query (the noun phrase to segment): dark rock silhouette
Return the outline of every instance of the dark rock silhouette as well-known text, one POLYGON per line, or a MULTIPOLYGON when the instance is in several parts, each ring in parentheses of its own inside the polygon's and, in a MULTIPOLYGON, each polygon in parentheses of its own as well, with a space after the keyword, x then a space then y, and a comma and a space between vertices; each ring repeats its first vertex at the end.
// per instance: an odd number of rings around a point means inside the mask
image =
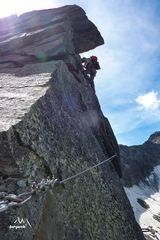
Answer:
MULTIPOLYGON (((140 181, 144 181, 146 177, 148 177, 153 170, 154 167, 160 164, 160 132, 155 132, 155 133, 151 135, 147 141, 144 144, 140 145, 133 146, 127 147, 129 146, 120 145, 120 152, 122 168, 123 176, 123 182, 124 186, 128 186, 129 187, 139 183, 140 181)), ((155 177, 154 187, 158 186, 156 182, 156 178, 155 177)))
POLYGON ((104 43, 103 39, 94 24, 89 21, 84 11, 79 7, 74 5, 55 9, 41 10, 23 14, 19 17, 13 16, 0 20, 0 112, 1 116, 0 123, 0 168, 1 180, 0 191, 18 194, 29 189, 33 181, 39 181, 43 178, 55 176, 64 179, 85 169, 117 153, 117 157, 112 162, 104 164, 103 167, 97 168, 81 177, 66 183, 64 188, 52 194, 49 192, 40 196, 35 195, 31 200, 21 207, 13 208, 0 214, 0 238, 4 240, 16 240, 20 239, 27 240, 63 240, 79 239, 86 240, 118 240, 144 240, 143 235, 134 217, 131 207, 120 182, 121 171, 118 146, 109 122, 103 115, 94 91, 87 83, 81 70, 81 61, 79 53, 90 50, 104 43), (27 226, 21 230, 12 231, 9 227, 18 218, 28 220, 32 227, 27 226))

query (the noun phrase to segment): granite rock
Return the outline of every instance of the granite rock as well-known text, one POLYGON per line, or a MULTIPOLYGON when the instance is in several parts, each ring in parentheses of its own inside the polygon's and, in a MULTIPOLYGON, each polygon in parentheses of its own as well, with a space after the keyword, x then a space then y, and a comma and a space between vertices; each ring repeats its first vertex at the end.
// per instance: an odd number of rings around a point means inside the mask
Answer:
POLYGON ((39 181, 43 178, 50 177, 57 177, 64 179, 77 173, 117 153, 117 157, 112 161, 80 177, 67 182, 62 190, 55 189, 54 193, 49 192, 38 195, 34 195, 30 201, 20 207, 12 208, 0 214, 0 235, 2 240, 60 240, 64 239, 91 240, 144 240, 143 234, 135 220, 133 212, 120 181, 121 171, 118 145, 108 120, 104 117, 94 90, 87 81, 82 72, 79 53, 92 49, 104 42, 99 32, 93 23, 88 20, 84 11, 76 5, 62 7, 57 9, 41 10, 23 14, 19 17, 13 16, 0 20, 0 52, 1 56, 0 65, 0 112, 1 116, 0 123, 0 168, 1 180, 0 190, 16 194, 29 190, 33 181, 39 181), (27 225, 25 229, 15 231, 9 228, 19 216, 20 219, 28 220, 31 226, 27 225))

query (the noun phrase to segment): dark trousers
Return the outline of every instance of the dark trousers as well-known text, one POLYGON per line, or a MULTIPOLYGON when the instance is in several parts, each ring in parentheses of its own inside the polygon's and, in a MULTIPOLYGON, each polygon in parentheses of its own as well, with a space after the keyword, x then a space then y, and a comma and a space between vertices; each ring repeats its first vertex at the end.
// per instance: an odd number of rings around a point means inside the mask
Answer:
POLYGON ((94 88, 94 79, 96 75, 96 69, 92 68, 91 69, 87 69, 83 71, 84 75, 88 82, 91 86, 92 87, 94 88))

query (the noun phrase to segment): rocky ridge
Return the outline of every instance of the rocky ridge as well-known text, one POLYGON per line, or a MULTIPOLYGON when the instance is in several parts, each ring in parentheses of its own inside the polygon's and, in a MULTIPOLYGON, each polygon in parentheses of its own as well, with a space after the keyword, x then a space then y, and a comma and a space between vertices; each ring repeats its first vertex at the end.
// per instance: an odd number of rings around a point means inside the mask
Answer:
POLYGON ((109 122, 102 114, 95 92, 87 82, 82 73, 79 53, 84 52, 104 43, 103 39, 94 24, 89 21, 84 11, 75 5, 55 9, 41 10, 23 14, 19 17, 13 16, 0 20, 0 112, 1 116, 0 123, 0 172, 1 180, 0 191, 12 192, 17 194, 30 189, 32 181, 39 181, 43 178, 55 176, 64 179, 93 165, 117 152, 117 157, 111 163, 105 164, 102 168, 98 168, 84 176, 67 183, 63 189, 39 196, 35 195, 25 206, 10 209, 0 214, 0 233, 1 239, 6 240, 34 239, 41 240, 81 239, 122 240, 127 239, 139 240, 144 239, 139 227, 135 220, 131 207, 122 187, 118 175, 121 176, 121 172, 118 146, 109 122), (32 227, 27 226, 24 230, 13 231, 8 227, 13 224, 18 217, 22 219, 28 219, 32 227))
POLYGON ((120 145, 120 152, 121 160, 123 175, 123 182, 124 186, 130 187, 134 185, 134 184, 138 184, 140 181, 144 181, 151 173, 156 166, 160 165, 160 132, 155 132, 155 133, 151 135, 147 141, 144 144, 140 145, 133 146, 127 147, 129 146, 120 145))
POLYGON ((160 239, 160 233, 159 229, 160 217, 159 219, 160 213, 159 209, 160 191, 160 132, 158 131, 153 133, 145 143, 141 145, 135 146, 131 146, 131 147, 120 145, 120 151, 122 166, 123 178, 123 182, 125 190, 132 206, 135 214, 136 219, 142 228, 146 229, 150 229, 150 231, 145 232, 146 236, 146 239, 160 239), (138 203, 138 199, 147 205, 148 209, 144 208, 143 206, 138 203))

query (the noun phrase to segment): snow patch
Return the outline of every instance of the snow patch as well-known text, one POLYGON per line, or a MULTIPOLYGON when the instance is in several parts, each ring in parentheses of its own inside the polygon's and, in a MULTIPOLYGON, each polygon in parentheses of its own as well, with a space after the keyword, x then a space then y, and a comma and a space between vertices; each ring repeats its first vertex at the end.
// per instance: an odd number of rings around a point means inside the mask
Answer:
POLYGON ((153 239, 157 239, 160 240, 160 221, 155 220, 153 217, 155 215, 159 216, 158 215, 160 212, 160 164, 153 169, 153 170, 149 177, 146 178, 145 181, 141 182, 137 185, 133 185, 132 187, 128 188, 124 188, 127 195, 133 208, 134 213, 137 221, 140 224, 141 228, 147 228, 151 226, 153 230, 157 231, 154 233, 146 233, 146 235, 149 235, 153 237, 153 239), (138 197, 139 198, 145 201, 150 207, 148 210, 142 207, 137 201, 138 197))

